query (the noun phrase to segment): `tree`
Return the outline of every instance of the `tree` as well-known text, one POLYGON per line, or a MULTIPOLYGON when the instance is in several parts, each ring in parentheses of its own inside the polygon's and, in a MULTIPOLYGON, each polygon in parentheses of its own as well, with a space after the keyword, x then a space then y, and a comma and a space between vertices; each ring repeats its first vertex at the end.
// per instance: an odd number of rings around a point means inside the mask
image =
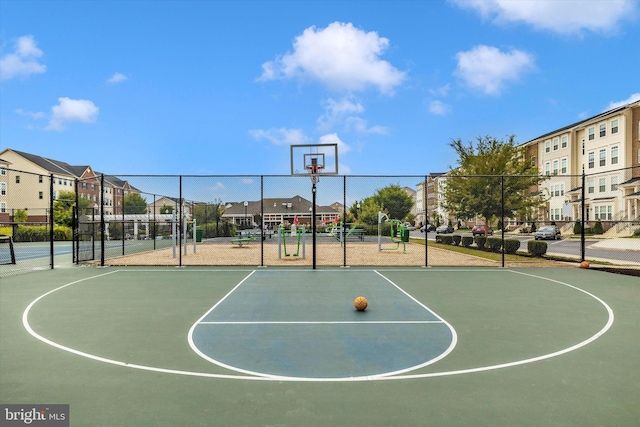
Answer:
POLYGON ((123 197, 123 208, 125 214, 143 214, 147 212, 147 201, 139 193, 132 192, 123 197))
POLYGON ((20 209, 15 212, 13 219, 14 222, 19 222, 23 223, 27 221, 28 215, 27 211, 25 210, 20 209))
MULTIPOLYGON (((539 176, 537 168, 525 159, 523 148, 515 145, 515 138, 512 134, 506 141, 487 136, 478 138, 475 146, 471 141, 465 146, 461 140, 452 140, 450 145, 458 155, 458 166, 450 172, 444 188, 446 209, 459 217, 468 218, 477 215, 483 217, 486 225, 490 225, 491 221, 502 214, 502 185, 504 185, 504 216, 511 217, 524 210, 541 205, 545 200, 543 195, 537 189, 538 185, 547 178, 539 176)), ((489 231, 487 226, 485 232, 489 231)))
MULTIPOLYGON (((72 226, 73 218, 73 207, 75 206, 76 196, 75 192, 65 191, 60 191, 57 195, 53 208, 53 215, 55 224, 64 225, 70 227, 72 226)), ((79 200, 79 208, 84 209, 92 207, 92 200, 82 197, 79 200)))
POLYGON ((375 195, 373 197, 376 203, 381 207, 381 211, 385 212, 391 219, 396 219, 400 220, 404 219, 411 210, 414 203, 413 198, 406 193, 399 185, 391 185, 384 188, 377 190, 375 195))

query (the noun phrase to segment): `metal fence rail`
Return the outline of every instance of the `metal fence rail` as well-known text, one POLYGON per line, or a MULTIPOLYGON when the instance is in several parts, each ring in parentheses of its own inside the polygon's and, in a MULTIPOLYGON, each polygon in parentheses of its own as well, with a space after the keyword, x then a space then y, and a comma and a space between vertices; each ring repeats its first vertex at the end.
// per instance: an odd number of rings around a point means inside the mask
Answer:
POLYGON ((557 259, 581 261, 587 259, 624 266, 640 266, 640 169, 633 167, 596 174, 568 175, 559 170, 543 176, 540 184, 527 190, 527 196, 538 195, 539 203, 528 207, 521 203, 523 197, 511 190, 522 176, 484 176, 450 177, 444 173, 420 176, 322 176, 315 191, 308 177, 252 175, 218 176, 183 176, 102 175, 73 181, 6 169, 4 192, 0 198, 0 233, 13 237, 17 261, 15 266, 0 266, 0 275, 46 268, 69 262, 101 265, 214 266, 302 266, 306 267, 391 266, 505 266, 508 251, 517 243, 520 252, 525 254, 539 227, 554 225, 560 230, 562 240, 548 241, 546 252, 557 259), (454 206, 447 202, 447 191, 461 182, 491 196, 498 194, 489 218, 489 245, 498 249, 493 259, 448 250, 450 245, 480 251, 471 227, 487 222, 483 212, 470 209, 464 197, 454 206), (379 196, 389 189, 402 191, 411 200, 409 228, 404 225, 406 212, 394 205, 397 199, 379 196), (443 234, 418 231, 423 224, 452 226, 453 231, 443 234), (74 193, 75 200, 62 200, 60 196, 74 193))

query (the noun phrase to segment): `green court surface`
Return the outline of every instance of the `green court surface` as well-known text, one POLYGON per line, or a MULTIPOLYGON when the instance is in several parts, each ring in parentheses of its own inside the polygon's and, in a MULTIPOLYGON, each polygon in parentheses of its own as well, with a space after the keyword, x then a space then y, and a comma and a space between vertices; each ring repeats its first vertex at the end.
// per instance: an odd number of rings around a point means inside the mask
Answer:
POLYGON ((0 403, 69 404, 71 426, 640 426, 640 279, 579 268, 514 269, 430 268, 388 269, 110 268, 70 267, 4 278, 0 283, 0 403), (359 294, 370 300, 365 312, 355 311, 353 301, 359 294))

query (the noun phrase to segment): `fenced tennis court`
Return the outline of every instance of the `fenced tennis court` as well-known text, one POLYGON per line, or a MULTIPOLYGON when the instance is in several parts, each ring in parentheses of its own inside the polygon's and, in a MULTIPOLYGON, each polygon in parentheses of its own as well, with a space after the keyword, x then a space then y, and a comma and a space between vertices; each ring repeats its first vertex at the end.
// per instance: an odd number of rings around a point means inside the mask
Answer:
POLYGON ((303 269, 259 268, 84 268, 70 267, 7 277, 0 283, 0 401, 70 404, 71 425, 356 425, 637 425, 640 420, 637 356, 640 351, 638 301, 640 297, 637 278, 575 268, 337 268, 303 269), (367 297, 370 305, 364 313, 353 310, 353 299, 360 294, 367 297))

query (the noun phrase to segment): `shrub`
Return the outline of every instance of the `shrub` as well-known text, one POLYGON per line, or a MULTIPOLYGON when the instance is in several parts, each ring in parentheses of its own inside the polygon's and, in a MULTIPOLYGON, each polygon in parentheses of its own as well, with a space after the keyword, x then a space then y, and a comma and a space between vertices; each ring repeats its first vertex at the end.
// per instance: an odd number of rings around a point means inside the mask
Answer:
POLYGON ((510 254, 515 254, 520 247, 520 241, 515 239, 508 239, 504 241, 504 249, 505 253, 510 254))
POLYGON ((487 239, 486 244, 489 250, 493 252, 500 252, 500 250, 502 246, 502 242, 501 238, 493 237, 491 237, 487 239))
POLYGON ((68 241, 72 240, 73 233, 72 232, 72 228, 67 226, 58 225, 54 225, 54 240, 61 241, 68 241))
POLYGON ((576 221, 573 228, 573 233, 574 235, 581 234, 582 232, 582 226, 580 221, 576 221))
POLYGON ((600 221, 596 221, 596 222, 592 228, 592 232, 595 234, 603 234, 604 230, 603 229, 602 223, 600 221))
POLYGON ((479 249, 484 249, 487 238, 483 236, 476 236, 474 239, 474 241, 479 249))
POLYGON ((636 229, 633 234, 634 237, 640 237, 640 228, 638 229, 636 229))
POLYGON ((443 243, 443 236, 440 235, 436 235, 436 243, 443 243))
POLYGON ((442 240, 441 240, 443 244, 449 244, 449 245, 453 244, 453 236, 451 235, 444 235, 443 237, 442 235, 442 240))
POLYGON ((467 247, 471 246, 472 243, 473 245, 474 238, 470 236, 463 236, 461 240, 461 242, 463 247, 467 247))
POLYGON ((452 236, 453 244, 454 245, 458 246, 460 244, 462 237, 463 236, 458 235, 454 235, 452 236))
POLYGON ((545 254, 547 250, 547 243, 541 241, 532 240, 528 241, 528 253, 534 256, 541 256, 545 254))

